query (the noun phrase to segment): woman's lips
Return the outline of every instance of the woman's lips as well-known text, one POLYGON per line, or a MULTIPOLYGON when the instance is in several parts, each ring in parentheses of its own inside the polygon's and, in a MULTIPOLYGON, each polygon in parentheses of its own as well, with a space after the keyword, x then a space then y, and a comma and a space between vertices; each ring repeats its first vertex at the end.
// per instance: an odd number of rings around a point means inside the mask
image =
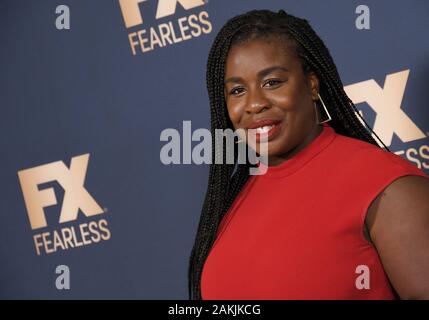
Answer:
POLYGON ((273 140, 279 133, 281 129, 281 122, 275 124, 274 123, 269 131, 263 132, 258 132, 258 129, 248 129, 248 134, 249 138, 255 139, 256 142, 260 142, 262 140, 266 142, 269 141, 273 140))

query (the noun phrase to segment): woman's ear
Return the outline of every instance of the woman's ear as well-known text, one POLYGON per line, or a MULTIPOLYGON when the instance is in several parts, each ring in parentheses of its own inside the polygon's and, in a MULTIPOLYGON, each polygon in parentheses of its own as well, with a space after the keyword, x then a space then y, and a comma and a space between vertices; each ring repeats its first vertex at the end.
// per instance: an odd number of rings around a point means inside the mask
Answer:
POLYGON ((310 90, 311 90, 311 95, 313 100, 318 100, 319 86, 319 80, 315 72, 312 71, 308 73, 307 78, 310 90))

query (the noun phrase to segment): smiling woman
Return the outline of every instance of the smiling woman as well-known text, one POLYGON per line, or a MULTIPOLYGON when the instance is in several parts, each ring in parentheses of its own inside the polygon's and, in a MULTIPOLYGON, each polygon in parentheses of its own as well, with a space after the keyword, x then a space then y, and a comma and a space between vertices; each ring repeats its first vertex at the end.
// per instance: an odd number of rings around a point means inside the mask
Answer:
MULTIPOLYGON (((276 165, 291 157, 302 149, 321 132, 322 127, 316 124, 314 116, 313 101, 317 100, 319 89, 318 79, 314 72, 304 74, 300 61, 292 47, 288 46, 287 42, 279 36, 274 36, 261 38, 253 34, 253 38, 248 39, 245 43, 235 44, 230 50, 226 64, 225 81, 225 94, 227 107, 230 119, 235 128, 259 128, 263 126, 270 126, 268 131, 269 153, 269 161, 270 165, 276 165), (270 104, 276 106, 268 111, 270 104)), ((259 144, 250 147, 259 151, 259 144)))
POLYGON ((249 164, 211 164, 207 192, 189 265, 189 291, 191 299, 416 299, 429 297, 429 179, 423 172, 404 159, 390 152, 357 111, 355 106, 346 94, 334 63, 328 50, 305 19, 298 18, 281 11, 259 10, 231 18, 219 32, 210 51, 207 67, 207 83, 211 108, 211 129, 254 129, 256 137, 245 142, 257 152, 268 149, 268 163, 259 163, 260 168, 269 168, 264 175, 249 176, 249 164), (257 139, 264 134, 268 139, 257 139), (384 149, 372 137, 377 138, 384 149))

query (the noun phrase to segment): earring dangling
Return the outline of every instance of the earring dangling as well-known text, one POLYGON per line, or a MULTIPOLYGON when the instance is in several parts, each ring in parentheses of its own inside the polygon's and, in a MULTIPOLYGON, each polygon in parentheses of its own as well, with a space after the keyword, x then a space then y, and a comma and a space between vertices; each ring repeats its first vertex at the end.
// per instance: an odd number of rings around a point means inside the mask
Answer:
MULTIPOLYGON (((328 117, 329 118, 323 121, 317 123, 320 124, 321 124, 331 121, 332 119, 325 104, 324 103, 319 93, 318 94, 319 100, 320 100, 324 109, 326 114, 327 114, 328 117)), ((316 104, 314 101, 315 109, 316 107, 317 109, 316 104)), ((316 114, 317 114, 317 110, 316 109, 316 114)))

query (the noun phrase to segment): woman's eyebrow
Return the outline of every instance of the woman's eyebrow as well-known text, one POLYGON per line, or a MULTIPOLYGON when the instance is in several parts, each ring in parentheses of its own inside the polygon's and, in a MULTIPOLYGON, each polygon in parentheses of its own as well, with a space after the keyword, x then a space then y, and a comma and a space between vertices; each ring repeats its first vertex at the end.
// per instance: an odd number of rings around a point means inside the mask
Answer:
POLYGON ((242 80, 242 78, 240 77, 231 77, 227 79, 224 82, 225 86, 228 83, 234 83, 241 82, 242 80))
MULTIPOLYGON (((289 72, 289 69, 285 68, 287 67, 277 66, 273 66, 262 70, 257 73, 258 75, 258 77, 262 78, 274 71, 280 71, 289 72)), ((236 83, 241 82, 244 80, 240 77, 234 76, 225 80, 224 83, 225 85, 229 83, 236 83)))
POLYGON ((286 68, 281 66, 273 66, 262 70, 258 72, 258 76, 261 78, 262 78, 274 71, 282 71, 286 72, 290 71, 286 68))

